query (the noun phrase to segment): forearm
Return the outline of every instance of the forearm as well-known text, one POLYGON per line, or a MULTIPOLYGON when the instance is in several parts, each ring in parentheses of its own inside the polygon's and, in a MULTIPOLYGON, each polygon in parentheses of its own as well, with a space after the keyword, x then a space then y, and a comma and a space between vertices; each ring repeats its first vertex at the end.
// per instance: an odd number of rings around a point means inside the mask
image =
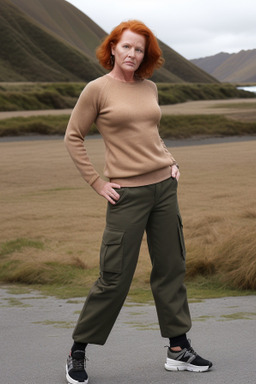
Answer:
POLYGON ((84 90, 80 96, 75 107, 72 112, 66 131, 64 141, 67 149, 71 157, 75 164, 85 181, 92 185, 99 175, 92 164, 90 160, 86 149, 84 144, 84 140, 97 116, 97 110, 92 102, 92 98, 88 92, 89 91, 84 90))

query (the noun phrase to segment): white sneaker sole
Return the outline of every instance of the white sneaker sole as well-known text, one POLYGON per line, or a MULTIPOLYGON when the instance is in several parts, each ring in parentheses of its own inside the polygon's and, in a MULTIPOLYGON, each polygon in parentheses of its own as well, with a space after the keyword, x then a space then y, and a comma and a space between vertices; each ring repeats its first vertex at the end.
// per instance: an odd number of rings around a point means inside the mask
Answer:
POLYGON ((179 361, 172 359, 167 358, 165 365, 165 369, 169 371, 181 371, 200 372, 204 372, 208 371, 210 367, 208 366, 197 366, 187 363, 179 361))
POLYGON ((67 366, 66 364, 66 379, 69 384, 88 384, 89 380, 89 378, 86 380, 82 382, 79 382, 71 378, 68 373, 67 366))

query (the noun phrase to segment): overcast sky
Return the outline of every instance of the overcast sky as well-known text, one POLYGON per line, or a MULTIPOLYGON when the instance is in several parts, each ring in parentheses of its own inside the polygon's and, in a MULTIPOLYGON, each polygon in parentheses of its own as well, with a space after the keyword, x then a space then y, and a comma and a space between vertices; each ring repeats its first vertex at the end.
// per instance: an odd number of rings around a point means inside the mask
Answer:
POLYGON ((67 0, 88 16, 108 33, 117 25, 122 21, 130 19, 137 19, 143 21, 147 26, 151 28, 157 37, 187 59, 191 59, 214 55, 220 52, 227 52, 231 53, 238 52, 243 49, 256 49, 256 0, 243 0, 239 1, 233 0, 67 0))

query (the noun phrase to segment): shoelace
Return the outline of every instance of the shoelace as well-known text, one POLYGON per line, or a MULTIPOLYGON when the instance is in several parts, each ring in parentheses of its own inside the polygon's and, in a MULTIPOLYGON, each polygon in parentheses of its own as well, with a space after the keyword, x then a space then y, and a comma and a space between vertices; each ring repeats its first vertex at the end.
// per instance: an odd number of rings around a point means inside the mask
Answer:
POLYGON ((72 366, 73 370, 77 371, 81 371, 85 369, 86 364, 87 363, 85 362, 89 360, 85 355, 84 359, 82 358, 83 359, 78 359, 72 358, 72 366))
POLYGON ((83 359, 78 359, 80 360, 74 359, 72 359, 72 365, 74 370, 79 371, 84 370, 85 366, 85 360, 83 359))
POLYGON ((193 354, 195 356, 197 356, 197 354, 191 346, 189 346, 191 347, 187 349, 188 351, 189 352, 193 354))

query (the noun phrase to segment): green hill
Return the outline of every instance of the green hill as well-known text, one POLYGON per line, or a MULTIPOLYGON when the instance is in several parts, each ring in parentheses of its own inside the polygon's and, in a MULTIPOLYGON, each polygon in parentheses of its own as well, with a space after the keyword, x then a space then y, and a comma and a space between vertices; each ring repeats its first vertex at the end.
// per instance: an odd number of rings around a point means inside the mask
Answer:
MULTIPOLYGON (((65 0, 0 0, 0 37, 1 41, 0 60, 0 81, 89 81, 105 73, 98 63, 95 56, 95 50, 106 34, 102 29, 87 16, 65 0)), ((187 82, 206 83, 213 83, 218 81, 184 58, 165 44, 160 41, 160 45, 163 51, 165 62, 165 66, 154 73, 153 80, 158 82, 179 83, 187 82)))
MULTIPOLYGON (((203 71, 188 60, 187 60, 161 41, 160 40, 159 44, 162 50, 165 59, 165 63, 164 68, 166 69, 184 82, 201 83, 215 83, 218 81, 214 77, 203 71)), ((178 82, 174 80, 173 82, 178 82)))
POLYGON ((44 28, 51 32, 57 39, 61 38, 62 39, 91 57, 95 60, 95 46, 96 48, 107 33, 102 29, 87 16, 67 1, 61 0, 9 0, 16 6, 44 28))
POLYGON ((0 81, 88 81, 104 73, 101 67, 90 58, 70 45, 56 38, 41 27, 22 12, 8 0, 0 0, 0 38, 1 42, 0 59, 0 81))

